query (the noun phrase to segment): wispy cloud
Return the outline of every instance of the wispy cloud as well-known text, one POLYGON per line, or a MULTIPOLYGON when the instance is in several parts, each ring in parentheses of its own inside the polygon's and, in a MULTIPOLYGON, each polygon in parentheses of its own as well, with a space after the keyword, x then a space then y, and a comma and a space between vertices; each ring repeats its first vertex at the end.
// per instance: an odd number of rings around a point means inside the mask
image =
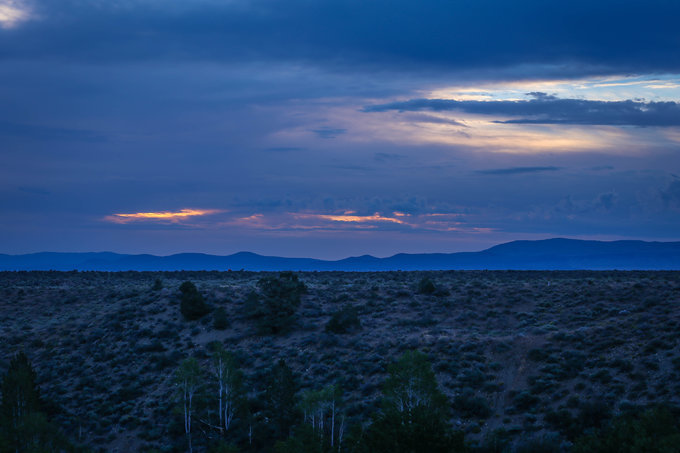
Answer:
POLYGON ((11 28, 15 26, 19 23, 28 19, 30 15, 25 3, 17 0, 0 0, 0 28, 11 28))
POLYGON ((109 216, 105 217, 106 221, 123 224, 138 221, 156 221, 176 223, 189 218, 214 214, 222 212, 221 210, 191 209, 184 209, 177 211, 144 212, 130 213, 116 213, 109 216))
POLYGON ((305 148, 299 147, 272 147, 264 149, 264 151, 273 152, 283 152, 281 153, 292 152, 301 151, 305 150, 305 148))
POLYGON ((521 167, 499 168, 497 169, 479 170, 475 172, 479 174, 490 175, 501 175, 524 174, 529 173, 548 172, 552 172, 561 170, 561 167, 549 166, 534 166, 530 167, 521 167))
POLYGON ((221 225, 227 227, 243 227, 256 230, 279 231, 312 230, 322 232, 361 230, 414 232, 425 231, 450 232, 455 231, 472 233, 487 232, 492 230, 479 225, 474 225, 467 222, 464 215, 457 213, 436 213, 410 214, 397 211, 389 213, 375 213, 371 215, 362 215, 352 211, 347 211, 339 214, 329 214, 306 212, 291 212, 265 215, 260 213, 226 222, 221 225))
POLYGON ((390 222, 400 224, 404 224, 405 222, 395 217, 382 216, 378 213, 371 215, 364 215, 366 216, 357 215, 353 212, 347 212, 340 215, 314 214, 295 214, 295 218, 307 218, 327 220, 338 222, 366 223, 377 222, 390 222))

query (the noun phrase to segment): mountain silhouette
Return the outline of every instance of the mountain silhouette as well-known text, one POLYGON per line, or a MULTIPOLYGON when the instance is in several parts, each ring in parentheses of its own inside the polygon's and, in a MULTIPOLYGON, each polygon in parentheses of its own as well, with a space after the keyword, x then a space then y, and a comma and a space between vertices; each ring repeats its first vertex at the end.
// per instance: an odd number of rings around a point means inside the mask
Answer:
POLYGON ((589 270, 680 270, 680 242, 610 241, 590 241, 557 238, 537 241, 515 241, 501 244, 479 252, 398 254, 383 259, 367 255, 332 261, 307 258, 290 258, 260 255, 248 252, 241 252, 226 256, 192 253, 184 253, 165 256, 120 254, 109 252, 68 253, 45 252, 20 255, 0 254, 0 270, 7 271, 34 270, 122 271, 229 270, 272 271, 288 270, 307 271, 376 271, 417 270, 589 270))

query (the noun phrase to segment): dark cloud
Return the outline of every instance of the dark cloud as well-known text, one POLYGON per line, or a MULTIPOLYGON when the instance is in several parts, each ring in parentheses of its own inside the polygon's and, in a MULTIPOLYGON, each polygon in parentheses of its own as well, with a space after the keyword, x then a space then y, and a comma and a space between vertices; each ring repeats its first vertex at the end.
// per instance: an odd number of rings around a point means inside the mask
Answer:
POLYGON ((675 209, 680 209, 680 180, 676 179, 669 184, 661 193, 662 200, 666 206, 675 209))
POLYGON ((85 62, 160 59, 186 59, 230 62, 248 60, 292 60, 341 67, 351 64, 379 69, 388 67, 406 70, 454 69, 459 70, 493 68, 496 74, 502 67, 525 66, 552 66, 554 75, 572 76, 587 73, 673 72, 680 69, 678 51, 680 3, 671 1, 574 0, 561 6, 558 15, 541 0, 514 2, 491 0, 456 2, 445 0, 412 1, 408 0, 331 0, 322 2, 263 0, 168 2, 133 0, 125 2, 85 2, 77 0, 33 0, 32 5, 37 19, 0 32, 0 54, 4 59, 49 58, 85 62))
POLYGON ((340 135, 344 134, 348 131, 346 129, 340 128, 323 127, 323 128, 316 129, 312 130, 318 137, 325 139, 331 139, 335 138, 340 135))
POLYGON ((509 101, 483 101, 440 99, 415 99, 364 107, 363 112, 380 112, 393 110, 402 111, 459 111, 473 114, 518 117, 520 118, 496 122, 506 124, 563 124, 586 125, 641 126, 658 126, 663 127, 680 126, 680 104, 672 101, 666 102, 646 102, 629 100, 619 101, 603 101, 572 99, 561 99, 541 93, 531 93, 534 98, 529 100, 509 101))
POLYGON ((374 154, 374 160, 380 162, 395 161, 403 159, 406 156, 404 156, 400 154, 383 152, 379 152, 374 154))
POLYGON ((475 171, 479 174, 490 175, 505 175, 522 174, 531 173, 548 172, 552 172, 561 170, 561 168, 552 166, 536 166, 532 167, 516 167, 495 169, 483 170, 475 171))
POLYGON ((411 114, 404 117, 409 121, 423 123, 440 124, 444 124, 463 127, 469 127, 462 122, 447 118, 443 118, 425 114, 411 114))
POLYGON ((266 148, 265 151, 274 152, 291 152, 302 151, 306 148, 298 147, 269 147, 271 148, 266 148))
POLYGON ((48 141, 72 141, 95 142, 103 142, 108 139, 105 135, 95 131, 53 127, 41 126, 0 121, 0 137, 10 137, 35 140, 48 141))
POLYGON ((599 207, 607 211, 611 210, 614 206, 617 201, 618 197, 617 193, 610 191, 611 192, 602 193, 597 196, 594 203, 594 207, 599 207))
POLYGON ((224 210, 226 219, 305 213, 356 211, 362 215, 401 213, 428 216, 436 223, 442 213, 482 228, 526 234, 626 234, 633 237, 677 238, 678 212, 680 188, 658 183, 680 167, 676 146, 654 130, 627 131, 635 140, 619 149, 529 154, 497 153, 499 147, 413 141, 377 128, 416 123, 407 130, 448 137, 470 131, 462 121, 438 116, 430 111, 475 111, 504 120, 637 125, 675 124, 678 106, 637 100, 611 104, 556 98, 551 93, 533 92, 525 103, 458 103, 447 100, 409 101, 403 113, 386 115, 369 124, 356 107, 383 99, 408 99, 434 88, 493 80, 564 78, 593 74, 656 74, 680 72, 678 2, 572 1, 559 11, 543 1, 357 0, 191 0, 117 0, 113 1, 25 0, 32 4, 37 18, 0 31, 0 230, 7 251, 92 250, 167 253, 186 251, 229 253, 245 249, 263 253, 343 257, 349 254, 458 250, 515 238, 486 233, 464 237, 455 232, 406 237, 381 231, 343 236, 299 232, 295 235, 214 225, 198 234, 184 227, 137 225, 135 230, 98 221, 111 213, 174 210, 195 207, 224 210), (659 147, 647 153, 630 152, 644 139, 659 147), (597 166, 616 168, 616 172, 593 173, 597 166), (569 193, 573 198, 558 204, 569 193))

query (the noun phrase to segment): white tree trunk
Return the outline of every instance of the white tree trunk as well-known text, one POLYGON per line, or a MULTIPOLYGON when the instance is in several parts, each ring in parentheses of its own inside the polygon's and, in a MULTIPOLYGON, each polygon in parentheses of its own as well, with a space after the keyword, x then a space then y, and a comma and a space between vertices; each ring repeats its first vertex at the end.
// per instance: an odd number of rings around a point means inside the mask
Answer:
POLYGON ((334 435, 335 415, 335 399, 333 399, 331 405, 331 433, 330 446, 333 447, 334 445, 334 435))

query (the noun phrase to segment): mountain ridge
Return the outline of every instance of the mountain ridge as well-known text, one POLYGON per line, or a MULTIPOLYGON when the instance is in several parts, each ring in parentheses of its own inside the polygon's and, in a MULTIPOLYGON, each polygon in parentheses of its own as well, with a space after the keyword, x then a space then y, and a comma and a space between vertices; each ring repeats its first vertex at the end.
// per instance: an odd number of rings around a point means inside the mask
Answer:
POLYGON ((499 244, 478 252, 428 253, 411 254, 399 253, 385 258, 363 255, 334 260, 325 260, 310 258, 291 258, 261 255, 245 251, 223 256, 200 253, 181 253, 165 256, 146 254, 121 254, 113 252, 87 252, 77 253, 43 252, 19 255, 0 254, 0 271, 43 270, 72 271, 166 271, 189 270, 220 270, 279 271, 284 270, 307 271, 376 271, 417 270, 618 270, 680 270, 680 242, 653 242, 633 240, 609 241, 600 241, 554 238, 534 241, 522 240, 499 244))

